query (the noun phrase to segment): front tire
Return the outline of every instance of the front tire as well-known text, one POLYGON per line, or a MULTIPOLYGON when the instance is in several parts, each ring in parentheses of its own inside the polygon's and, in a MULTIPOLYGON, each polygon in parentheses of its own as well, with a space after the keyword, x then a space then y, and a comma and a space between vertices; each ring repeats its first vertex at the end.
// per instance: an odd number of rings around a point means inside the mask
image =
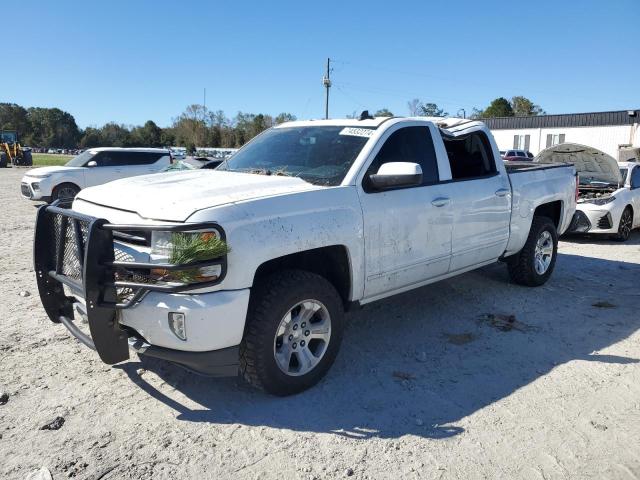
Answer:
POLYGON ((632 228, 633 222, 633 213, 630 207, 626 207, 621 216, 618 229, 618 233, 613 237, 613 239, 620 242, 624 242, 628 240, 630 236, 632 228))
POLYGON ((327 372, 336 358, 342 338, 344 322, 344 311, 341 297, 331 283, 323 277, 313 273, 299 270, 286 270, 272 275, 259 282, 252 293, 244 336, 240 346, 240 371, 245 380, 254 386, 274 395, 285 396, 301 392, 316 384, 327 372))
POLYGON ((52 196, 52 202, 58 200, 64 201, 68 201, 73 200, 80 190, 77 186, 71 183, 64 183, 57 186, 53 189, 52 196))
POLYGON ((555 225, 550 218, 542 216, 536 216, 533 220, 527 241, 522 249, 518 254, 508 261, 508 268, 511 279, 518 284, 526 286, 539 286, 544 284, 551 275, 554 269, 557 255, 558 237, 555 225))

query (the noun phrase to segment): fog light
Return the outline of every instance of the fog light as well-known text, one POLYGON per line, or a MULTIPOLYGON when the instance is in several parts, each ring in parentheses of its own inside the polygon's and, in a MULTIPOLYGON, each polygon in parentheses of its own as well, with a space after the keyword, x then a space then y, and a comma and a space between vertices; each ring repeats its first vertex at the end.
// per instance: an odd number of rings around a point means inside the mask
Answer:
POLYGON ((180 340, 186 341, 186 319, 184 313, 174 312, 169 312, 168 317, 168 323, 171 330, 180 340))

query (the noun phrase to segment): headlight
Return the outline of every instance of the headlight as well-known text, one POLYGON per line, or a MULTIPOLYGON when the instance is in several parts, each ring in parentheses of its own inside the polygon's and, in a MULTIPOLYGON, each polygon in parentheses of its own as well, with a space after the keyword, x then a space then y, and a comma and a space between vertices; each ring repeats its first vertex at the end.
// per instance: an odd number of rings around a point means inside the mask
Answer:
POLYGON ((597 205, 604 205, 612 202, 616 199, 615 198, 614 196, 611 196, 607 197, 603 197, 591 199, 587 201, 587 203, 591 203, 597 205))
POLYGON ((37 183, 32 183, 31 186, 34 191, 38 191, 40 190, 39 183, 35 182, 37 183))
MULTIPOLYGON (((187 265, 221 258, 229 252, 229 248, 219 230, 214 228, 206 230, 183 232, 172 232, 152 231, 151 240, 151 262, 175 265, 187 265)), ((151 270, 151 275, 154 279, 169 282, 192 283, 210 282, 218 279, 222 272, 222 266, 218 264, 174 270, 160 268, 151 270)))
POLYGON ((37 178, 41 179, 43 178, 47 178, 51 176, 51 174, 38 174, 40 175, 34 174, 28 174, 27 176, 31 178, 37 178))

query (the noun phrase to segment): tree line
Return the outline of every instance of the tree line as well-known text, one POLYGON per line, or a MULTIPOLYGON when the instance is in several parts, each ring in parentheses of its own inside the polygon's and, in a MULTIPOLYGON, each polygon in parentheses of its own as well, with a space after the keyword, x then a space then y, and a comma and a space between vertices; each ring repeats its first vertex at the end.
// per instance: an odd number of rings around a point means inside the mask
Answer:
MULTIPOLYGON (((473 119, 519 116, 529 116, 542 115, 546 113, 541 107, 529 99, 523 96, 515 96, 508 100, 502 96, 495 99, 484 109, 473 108, 469 117, 473 119)), ((450 114, 435 103, 425 102, 416 98, 407 102, 407 108, 410 116, 448 117, 450 114)), ((394 115, 388 108, 381 108, 375 112, 374 116, 386 116, 390 117, 394 115)), ((352 115, 346 116, 353 118, 357 117, 356 111, 352 115)), ((460 110, 453 115, 458 115, 460 110)))
POLYGON ((149 147, 184 146, 191 151, 198 147, 239 147, 259 133, 277 124, 297 119, 293 114, 282 113, 274 117, 267 114, 256 114, 240 112, 233 118, 228 118, 221 110, 211 111, 202 105, 190 105, 177 117, 173 120, 171 126, 163 128, 158 126, 154 121, 149 120, 143 125, 134 126, 110 122, 100 127, 88 127, 80 130, 72 114, 56 108, 25 107, 12 103, 0 103, 0 129, 9 130, 17 130, 21 144, 37 147, 52 148, 88 148, 100 146, 130 147, 139 146, 149 147))
MULTIPOLYGON (((289 113, 281 113, 276 116, 239 112, 232 118, 228 118, 222 110, 213 111, 202 105, 190 105, 177 117, 173 119, 171 126, 163 128, 150 119, 143 125, 134 126, 110 122, 100 127, 79 128, 72 114, 56 108, 24 107, 14 103, 0 103, 0 129, 17 130, 22 145, 49 148, 88 148, 100 146, 132 147, 137 146, 151 147, 184 146, 191 152, 197 147, 239 147, 264 130, 283 122, 295 120, 295 116, 289 113)), ((476 119, 509 116, 528 116, 544 114, 544 110, 526 97, 514 96, 511 100, 501 97, 494 100, 484 109, 473 109, 469 117, 476 119)), ((450 116, 447 112, 435 103, 424 102, 419 99, 412 99, 406 104, 410 116, 450 116)), ((383 108, 375 112, 374 116, 394 116, 389 109, 383 108)), ((347 117, 358 118, 357 111, 347 117)))

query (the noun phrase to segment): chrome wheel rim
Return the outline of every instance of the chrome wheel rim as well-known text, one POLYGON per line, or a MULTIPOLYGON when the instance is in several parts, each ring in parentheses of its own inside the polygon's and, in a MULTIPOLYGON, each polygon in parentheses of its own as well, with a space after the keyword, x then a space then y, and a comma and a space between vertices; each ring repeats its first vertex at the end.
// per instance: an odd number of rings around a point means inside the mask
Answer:
POLYGON ((76 190, 70 187, 65 187, 61 189, 60 190, 58 194, 58 198, 63 199, 74 199, 76 195, 76 190))
POLYGON ((274 357, 280 370, 288 376, 299 376, 307 374, 316 367, 323 357, 329 344, 331 333, 331 319, 327 308, 318 300, 308 299, 298 303, 287 312, 282 319, 277 329, 274 341, 274 357))
POLYGON ((550 233, 545 230, 540 235, 537 241, 534 256, 534 263, 535 269, 538 275, 542 275, 547 272, 551 263, 553 256, 553 239, 550 233))
POLYGON ((623 214, 621 218, 619 230, 620 230, 620 234, 623 238, 627 238, 630 235, 632 220, 630 212, 627 209, 623 214))

